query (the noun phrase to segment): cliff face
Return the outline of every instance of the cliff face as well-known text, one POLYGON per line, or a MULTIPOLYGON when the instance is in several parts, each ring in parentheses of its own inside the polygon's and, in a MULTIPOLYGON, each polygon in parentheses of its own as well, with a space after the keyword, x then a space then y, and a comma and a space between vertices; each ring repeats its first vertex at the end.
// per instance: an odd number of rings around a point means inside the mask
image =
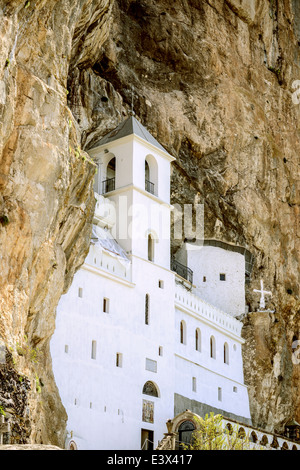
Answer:
POLYGON ((0 31, 0 114, 0 222, 1 269, 0 278, 0 336, 17 363, 16 368, 31 379, 32 386, 27 398, 32 431, 31 440, 62 444, 65 418, 52 377, 49 343, 54 327, 56 305, 87 253, 94 202, 92 187, 94 169, 85 152, 95 140, 118 124, 132 106, 136 114, 149 130, 177 159, 173 167, 172 184, 172 202, 181 204, 205 203, 205 235, 246 246, 255 258, 251 281, 247 286, 247 301, 250 311, 256 310, 259 300, 252 290, 258 288, 260 279, 273 294, 270 306, 274 313, 250 314, 244 320, 245 351, 245 379, 249 386, 253 424, 280 431, 285 420, 293 416, 300 421, 299 366, 293 358, 292 341, 299 338, 299 261, 300 245, 299 202, 299 106, 294 81, 300 79, 299 59, 300 11, 296 1, 262 0, 151 1, 147 0, 75 0, 22 2, 2 0, 0 31), (35 387, 37 375, 44 385, 35 387), (38 361, 28 360, 37 352, 38 361))
POLYGON ((88 251, 94 205, 92 185, 95 168, 81 148, 81 136, 76 122, 67 104, 67 81, 69 65, 72 60, 84 62, 87 56, 91 60, 106 39, 110 4, 106 0, 94 2, 90 1, 38 1, 34 2, 2 1, 0 15, 0 110, 1 116, 0 139, 0 239, 1 260, 0 281, 0 335, 2 349, 6 348, 10 357, 0 364, 4 379, 0 382, 0 403, 5 410, 10 412, 14 423, 12 437, 16 441, 27 442, 29 433, 33 442, 49 442, 62 445, 66 417, 52 377, 49 343, 55 324, 55 309, 61 295, 69 286, 75 271, 82 263, 88 251), (16 387, 23 392, 25 378, 31 382, 23 396, 22 412, 12 392, 16 387), (20 374, 20 381, 15 376, 15 370, 20 374))

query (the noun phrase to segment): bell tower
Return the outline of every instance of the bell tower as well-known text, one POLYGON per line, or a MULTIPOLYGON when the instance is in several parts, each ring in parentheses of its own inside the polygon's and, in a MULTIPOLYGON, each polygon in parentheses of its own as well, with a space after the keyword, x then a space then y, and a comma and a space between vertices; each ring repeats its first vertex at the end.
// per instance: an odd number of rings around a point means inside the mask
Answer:
POLYGON ((95 184, 95 191, 114 202, 116 214, 115 239, 129 254, 149 261, 166 268, 170 269, 170 163, 175 160, 133 115, 129 117, 101 139, 89 152, 92 158, 97 162, 98 168, 95 184))

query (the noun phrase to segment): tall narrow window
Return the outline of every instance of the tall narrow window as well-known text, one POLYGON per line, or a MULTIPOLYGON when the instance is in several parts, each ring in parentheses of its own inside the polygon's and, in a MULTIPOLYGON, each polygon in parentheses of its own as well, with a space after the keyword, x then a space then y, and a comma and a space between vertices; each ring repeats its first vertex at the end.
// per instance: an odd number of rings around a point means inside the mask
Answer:
POLYGON ((197 388, 196 377, 192 377, 192 391, 196 392, 197 390, 197 388))
POLYGON ((103 298, 103 312, 108 313, 109 313, 109 299, 107 298, 103 298))
POLYGON ((199 328, 198 327, 195 331, 195 349, 200 352, 201 350, 201 332, 199 328))
POLYGON ((96 352, 97 344, 95 340, 93 340, 92 343, 91 353, 91 357, 92 359, 96 359, 96 352))
POLYGON ((148 236, 148 260, 153 262, 154 260, 154 239, 152 235, 150 233, 148 236))
POLYGON ((210 357, 215 359, 216 357, 216 345, 214 336, 211 336, 210 339, 210 357))
POLYGON ((186 344, 186 325, 184 321, 182 320, 180 324, 180 343, 182 344, 186 344))
POLYGON ((149 325, 149 317, 150 313, 149 311, 150 307, 149 303, 150 305, 150 298, 149 294, 146 294, 145 299, 145 324, 148 325, 149 325))
POLYGON ((227 343, 225 343, 224 346, 224 362, 225 364, 229 364, 229 348, 227 343))
POLYGON ((220 387, 218 387, 218 401, 222 401, 222 388, 220 387))
POLYGON ((123 358, 122 353, 117 353, 116 356, 116 367, 122 367, 122 360, 123 358))

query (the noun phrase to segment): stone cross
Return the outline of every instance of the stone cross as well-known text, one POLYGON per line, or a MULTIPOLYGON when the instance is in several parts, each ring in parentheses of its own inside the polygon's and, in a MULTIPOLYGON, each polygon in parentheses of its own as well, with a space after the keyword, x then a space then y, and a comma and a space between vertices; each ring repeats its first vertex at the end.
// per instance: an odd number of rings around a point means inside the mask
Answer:
POLYGON ((3 434, 5 433, 9 433, 10 431, 10 424, 7 422, 5 422, 5 419, 3 415, 0 415, 0 445, 3 444, 3 434))
POLYGON ((265 291, 264 288, 263 284, 263 280, 261 280, 261 290, 258 290, 254 289, 253 291, 261 294, 260 301, 260 308, 261 310, 265 309, 265 295, 271 295, 272 297, 272 293, 268 291, 265 291))

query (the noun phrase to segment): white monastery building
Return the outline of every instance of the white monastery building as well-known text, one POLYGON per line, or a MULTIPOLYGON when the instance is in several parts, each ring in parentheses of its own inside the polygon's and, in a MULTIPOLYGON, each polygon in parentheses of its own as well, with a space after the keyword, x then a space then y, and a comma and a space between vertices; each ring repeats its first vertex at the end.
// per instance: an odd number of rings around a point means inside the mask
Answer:
POLYGON ((202 416, 212 411, 251 426, 248 395, 243 376, 241 322, 236 318, 245 313, 245 274, 249 275, 248 265, 251 256, 245 249, 213 240, 186 240, 178 251, 175 260, 171 260, 171 234, 170 171, 173 158, 134 117, 130 117, 105 136, 89 152, 98 166, 95 187, 96 204, 90 250, 84 264, 76 274, 70 290, 62 297, 57 309, 56 329, 50 344, 55 378, 68 417, 66 446, 84 450, 155 449, 166 431, 166 422, 188 409, 202 416))

